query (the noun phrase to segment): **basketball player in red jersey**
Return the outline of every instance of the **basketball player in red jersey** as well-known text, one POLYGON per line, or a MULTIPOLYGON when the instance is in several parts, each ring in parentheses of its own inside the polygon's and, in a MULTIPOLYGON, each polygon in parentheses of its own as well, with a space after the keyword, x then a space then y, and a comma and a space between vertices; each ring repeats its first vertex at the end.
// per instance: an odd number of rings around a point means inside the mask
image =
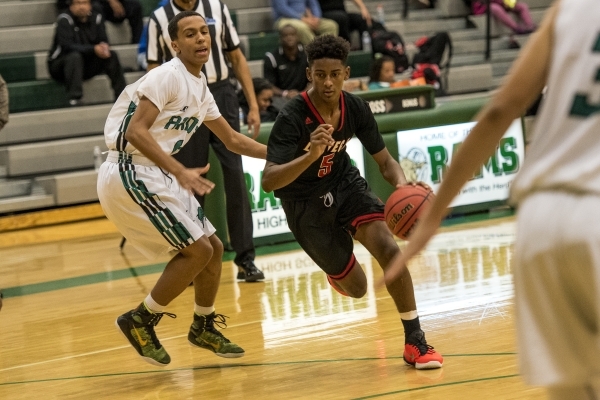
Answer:
MULTIPOLYGON (((326 35, 317 38, 306 47, 308 61, 307 76, 313 87, 288 102, 277 118, 269 138, 267 161, 261 183, 266 192, 275 191, 275 195, 281 199, 289 227, 298 242, 306 252, 327 275, 328 281, 341 294, 356 298, 364 296, 367 289, 367 280, 364 272, 353 254, 353 237, 362 243, 384 269, 396 258, 400 256, 400 251, 384 220, 383 214, 384 206, 352 164, 346 150, 346 143, 355 135, 378 164, 383 177, 393 186, 398 187, 407 184, 403 171, 387 150, 372 113, 366 101, 341 90, 343 85, 349 77, 350 69, 347 65, 349 43, 342 38, 326 35)), ((405 332, 404 360, 418 369, 441 368, 443 357, 427 344, 419 321, 410 273, 406 269, 401 279, 386 287, 398 308, 405 332)))

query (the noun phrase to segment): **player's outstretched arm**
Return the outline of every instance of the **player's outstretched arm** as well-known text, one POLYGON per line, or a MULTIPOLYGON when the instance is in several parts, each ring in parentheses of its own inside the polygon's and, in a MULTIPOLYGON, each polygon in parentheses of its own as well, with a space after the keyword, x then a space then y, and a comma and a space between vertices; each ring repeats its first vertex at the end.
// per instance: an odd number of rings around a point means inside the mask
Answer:
POLYGON ((206 173, 210 166, 200 168, 188 169, 168 154, 164 152, 156 141, 148 131, 156 119, 159 113, 159 109, 147 97, 142 97, 134 114, 127 128, 125 135, 126 140, 130 143, 144 155, 163 169, 174 175, 182 187, 201 195, 209 193, 214 187, 214 183, 200 176, 206 173))
POLYGON ((332 138, 333 128, 330 124, 321 124, 311 133, 310 140, 310 147, 309 151, 287 163, 283 164, 278 164, 271 162, 267 162, 264 169, 261 183, 264 191, 270 192, 288 185, 298 178, 309 166, 320 158, 327 147, 335 144, 332 138))
POLYGON ((242 134, 233 130, 224 118, 221 115, 219 118, 209 121, 204 121, 204 124, 223 141, 223 142, 229 150, 235 153, 261 159, 266 159, 266 146, 257 142, 242 134))
POLYGON ((422 250, 437 230, 442 220, 446 215, 450 204, 461 188, 473 175, 476 171, 495 151, 499 141, 515 118, 519 118, 535 100, 542 91, 547 79, 551 55, 554 21, 557 7, 556 3, 548 12, 540 28, 531 38, 509 71, 508 79, 491 101, 476 118, 479 121, 460 147, 453 158, 433 203, 418 224, 401 256, 388 267, 384 274, 384 280, 379 280, 376 284, 377 288, 383 286, 384 281, 391 283, 397 279, 410 258, 422 250))
POLYGON ((379 166, 379 170, 385 180, 393 186, 396 187, 407 184, 408 183, 404 173, 398 162, 394 159, 386 148, 373 155, 372 156, 379 166))

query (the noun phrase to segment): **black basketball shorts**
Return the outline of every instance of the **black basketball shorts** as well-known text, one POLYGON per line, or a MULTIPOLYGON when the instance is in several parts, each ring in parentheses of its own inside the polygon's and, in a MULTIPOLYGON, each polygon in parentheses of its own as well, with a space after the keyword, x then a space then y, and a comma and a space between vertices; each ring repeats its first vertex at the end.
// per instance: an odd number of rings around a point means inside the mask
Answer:
POLYGON ((341 279, 351 268, 354 262, 353 249, 353 236, 360 224, 383 219, 384 204, 370 189, 365 179, 361 177, 357 169, 352 168, 339 185, 323 196, 300 201, 282 200, 282 206, 285 212, 289 227, 298 242, 304 250, 321 269, 335 279, 341 279))

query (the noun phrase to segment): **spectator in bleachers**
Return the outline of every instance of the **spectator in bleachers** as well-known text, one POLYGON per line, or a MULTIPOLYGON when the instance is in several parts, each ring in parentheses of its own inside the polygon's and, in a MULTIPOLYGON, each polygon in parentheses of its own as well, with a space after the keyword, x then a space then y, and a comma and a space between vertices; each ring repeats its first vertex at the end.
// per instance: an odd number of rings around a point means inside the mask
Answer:
POLYGON ((370 71, 368 88, 369 90, 376 89, 390 88, 395 81, 395 63, 392 57, 383 55, 373 61, 370 71))
POLYGON ((126 18, 131 28, 131 43, 135 44, 139 43, 143 28, 143 20, 142 7, 139 0, 97 0, 102 10, 103 17, 108 21, 118 24, 123 23, 126 18))
MULTIPOLYGON (((536 28, 536 26, 531 17, 527 4, 521 1, 513 0, 489 0, 490 4, 490 10, 492 15, 496 20, 510 29, 516 34, 525 34, 533 32, 536 28), (515 14, 520 21, 519 23, 514 20, 510 14, 515 14)), ((486 13, 487 9, 487 0, 471 0, 470 3, 472 11, 474 15, 480 15, 486 13)))
POLYGON ((70 0, 69 8, 58 16, 55 31, 52 48, 50 50, 48 60, 48 70, 53 79, 66 85, 70 105, 75 106, 81 104, 81 99, 83 95, 83 81, 91 78, 102 73, 106 73, 111 81, 112 88, 116 99, 126 85, 124 75, 117 54, 110 49, 102 16, 93 10, 89 0, 70 0))
POLYGON ((285 100, 293 98, 301 91, 305 90, 308 85, 308 80, 306 74, 306 69, 308 66, 308 62, 303 46, 299 41, 296 28, 289 24, 281 27, 279 31, 280 40, 280 46, 273 51, 265 53, 263 65, 263 75, 273 86, 273 91, 275 96, 280 96, 285 100))
POLYGON ((324 35, 329 34, 334 36, 338 36, 338 24, 333 20, 326 18, 322 18, 322 12, 318 0, 272 0, 271 3, 273 12, 274 26, 278 30, 287 25, 292 25, 297 31, 300 42, 305 45, 309 43, 314 39, 315 35, 324 35))
POLYGON ((8 123, 9 115, 9 100, 7 84, 4 80, 0 74, 0 130, 8 123))
MULTIPOLYGON (((93 10, 103 15, 104 19, 113 23, 118 24, 123 23, 126 18, 131 28, 131 43, 135 44, 139 43, 143 29, 143 19, 142 8, 140 0, 92 0, 92 4, 93 10)), ((59 13, 65 12, 69 8, 70 0, 56 0, 56 7, 59 13)))
MULTIPOLYGON (((391 57, 386 55, 382 55, 375 59, 371 66, 369 76, 368 90, 386 89, 410 86, 415 86, 429 84, 436 86, 431 80, 436 79, 435 72, 432 68, 436 66, 429 66, 417 74, 412 73, 411 78, 397 79, 395 67, 395 60, 391 57)), ((436 71, 439 75, 439 70, 436 71)))
MULTIPOLYGON (((261 122, 274 122, 279 112, 279 109, 272 105, 272 100, 274 92, 273 90, 273 86, 267 79, 256 77, 253 80, 253 84, 256 97, 259 108, 261 122)), ((243 92, 240 92, 238 96, 240 105, 244 114, 244 123, 247 123, 247 115, 249 110, 249 106, 243 92)))
MULTIPOLYGON (((319 0, 320 5, 323 17, 333 20, 338 24, 339 30, 339 36, 352 43, 350 36, 352 31, 358 31, 360 39, 362 36, 363 32, 367 31, 371 24, 371 16, 362 0, 352 0, 360 10, 360 14, 356 13, 348 12, 345 7, 344 0, 319 0)), ((361 50, 363 41, 359 40, 361 50)))

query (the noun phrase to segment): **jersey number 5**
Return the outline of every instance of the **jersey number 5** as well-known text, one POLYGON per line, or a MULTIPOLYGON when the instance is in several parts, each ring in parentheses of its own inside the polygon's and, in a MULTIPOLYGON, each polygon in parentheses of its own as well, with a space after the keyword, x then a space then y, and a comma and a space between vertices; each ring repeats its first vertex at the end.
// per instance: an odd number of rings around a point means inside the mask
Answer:
POLYGON ((334 156, 333 152, 332 154, 325 155, 322 159, 322 160, 318 174, 318 177, 321 178, 325 176, 331 172, 333 162, 332 160, 334 156))

